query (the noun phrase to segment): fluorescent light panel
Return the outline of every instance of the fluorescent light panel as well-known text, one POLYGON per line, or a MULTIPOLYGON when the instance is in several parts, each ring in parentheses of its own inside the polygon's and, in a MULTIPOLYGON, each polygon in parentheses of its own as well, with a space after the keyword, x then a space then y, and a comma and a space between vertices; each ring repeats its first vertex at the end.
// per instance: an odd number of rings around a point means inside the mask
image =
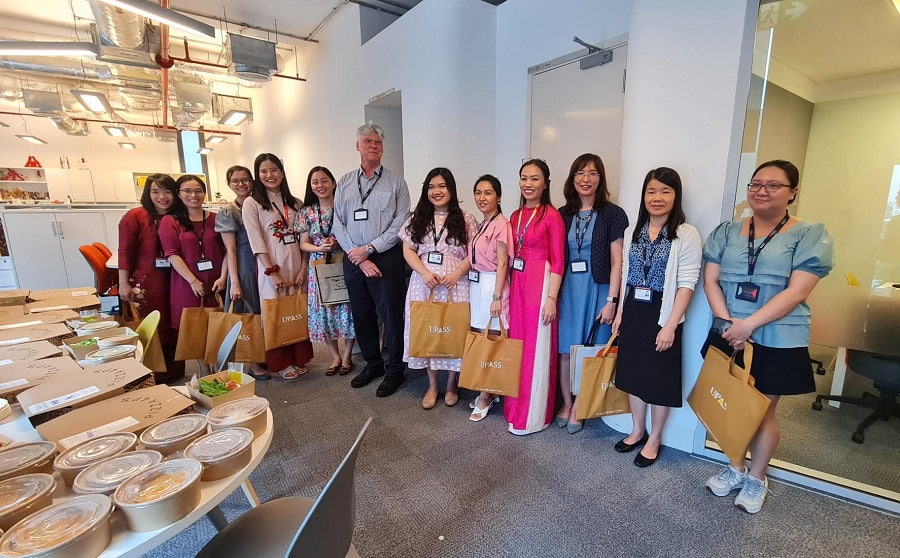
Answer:
POLYGON ((128 150, 132 150, 136 149, 136 145, 134 143, 130 142, 119 142, 119 144, 120 148, 128 150))
POLYGON ((104 125, 102 127, 108 135, 115 137, 126 137, 127 135, 125 128, 118 126, 104 125))
POLYGON ((71 94, 89 111, 99 114, 109 113, 113 112, 113 110, 104 94, 98 92, 82 90, 70 90, 71 94))
POLYGON ((16 134, 16 136, 24 141, 34 144, 47 144, 47 142, 35 136, 31 135, 20 134, 16 134))
POLYGON ((218 121, 221 124, 231 126, 235 126, 239 125, 252 116, 252 112, 234 109, 232 109, 225 113, 218 121))
POLYGON ((0 55, 9 56, 34 56, 38 55, 47 56, 90 56, 94 57, 98 55, 98 47, 92 43, 87 42, 23 41, 0 41, 0 55))
POLYGON ((163 8, 158 4, 144 0, 100 0, 100 2, 140 15, 144 17, 182 30, 187 32, 215 38, 215 28, 207 24, 168 9, 163 8))
POLYGON ((201 155, 206 155, 212 152, 214 150, 213 149, 205 147, 204 147, 197 150, 197 153, 201 155))
POLYGON ((205 139, 205 144, 219 144, 226 141, 227 137, 219 135, 215 135, 211 136, 207 136, 205 139))

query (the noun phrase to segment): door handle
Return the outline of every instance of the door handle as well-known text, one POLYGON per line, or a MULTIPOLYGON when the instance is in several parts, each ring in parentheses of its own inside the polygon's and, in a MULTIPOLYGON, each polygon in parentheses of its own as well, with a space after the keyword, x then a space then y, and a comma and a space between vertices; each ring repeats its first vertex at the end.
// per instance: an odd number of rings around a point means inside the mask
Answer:
POLYGON ((56 222, 55 220, 50 222, 52 231, 54 237, 57 237, 58 235, 56 222))
POLYGON ((61 221, 57 221, 57 228, 59 235, 60 239, 64 239, 63 223, 61 221))

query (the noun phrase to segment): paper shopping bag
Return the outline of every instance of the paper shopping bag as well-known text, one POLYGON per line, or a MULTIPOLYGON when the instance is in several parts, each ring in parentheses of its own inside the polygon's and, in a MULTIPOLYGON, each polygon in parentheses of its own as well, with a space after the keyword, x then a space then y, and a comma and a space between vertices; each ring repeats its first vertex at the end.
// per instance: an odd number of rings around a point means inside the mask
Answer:
POLYGON ((319 300, 322 305, 326 307, 349 303, 349 295, 344 278, 342 259, 340 254, 333 256, 329 253, 325 259, 309 261, 316 278, 319 300))
POLYGON ((491 393, 497 395, 518 396, 523 346, 523 341, 516 339, 510 339, 502 322, 498 319, 500 323, 500 335, 489 334, 490 320, 481 333, 471 331, 467 333, 458 386, 469 389, 491 393))
POLYGON ((261 317, 255 314, 233 313, 234 305, 233 303, 227 313, 211 313, 209 317, 205 354, 205 363, 216 364, 218 356, 218 350, 231 328, 237 323, 242 323, 240 334, 236 342, 233 362, 254 363, 260 363, 265 362, 265 344, 263 334, 261 317))
POLYGON ((581 420, 610 415, 622 414, 630 412, 628 400, 628 394, 615 387, 615 373, 617 358, 617 347, 612 346, 617 336, 613 335, 608 342, 596 356, 585 358, 583 363, 576 415, 576 420, 581 420))
POLYGON ((220 313, 224 310, 221 306, 221 299, 215 295, 220 305, 216 307, 189 307, 183 309, 178 334, 175 356, 175 360, 204 359, 206 346, 209 317, 210 313, 220 313))
POLYGON ((603 325, 598 318, 593 324, 592 327, 582 345, 571 345, 570 350, 569 371, 572 393, 576 395, 579 394, 582 375, 582 370, 583 360, 588 357, 594 357, 603 349, 603 345, 596 345, 596 336, 599 328, 603 325))
POLYGON ((747 342, 743 354, 744 368, 739 367, 734 356, 729 357, 713 344, 709 347, 696 383, 688 398, 688 403, 706 428, 713 436, 725 454, 735 464, 743 461, 750 443, 765 415, 771 402, 768 398, 753 387, 754 380, 750 375, 753 353, 752 344, 747 342))
POLYGON ((294 344, 309 339, 307 307, 307 293, 298 292, 290 295, 278 295, 275 299, 262 299, 262 310, 264 343, 265 351, 280 347, 294 344))
POLYGON ((470 321, 470 311, 468 302, 453 302, 452 292, 448 289, 448 302, 434 301, 434 289, 432 289, 427 301, 414 301, 410 303, 410 327, 409 356, 423 358, 462 358, 470 321))

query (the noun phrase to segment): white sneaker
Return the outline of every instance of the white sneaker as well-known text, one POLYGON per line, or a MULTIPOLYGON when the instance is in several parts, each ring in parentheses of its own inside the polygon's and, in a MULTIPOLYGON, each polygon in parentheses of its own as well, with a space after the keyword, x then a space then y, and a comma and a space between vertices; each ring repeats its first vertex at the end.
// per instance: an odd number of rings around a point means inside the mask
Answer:
POLYGON ((760 480, 748 473, 745 477, 743 487, 735 500, 735 505, 747 512, 753 514, 760 511, 768 491, 768 486, 767 479, 760 480))
POLYGON ((746 470, 742 472, 738 470, 730 464, 729 464, 718 473, 707 480, 706 487, 715 495, 721 497, 727 496, 732 491, 743 486, 748 475, 746 470))

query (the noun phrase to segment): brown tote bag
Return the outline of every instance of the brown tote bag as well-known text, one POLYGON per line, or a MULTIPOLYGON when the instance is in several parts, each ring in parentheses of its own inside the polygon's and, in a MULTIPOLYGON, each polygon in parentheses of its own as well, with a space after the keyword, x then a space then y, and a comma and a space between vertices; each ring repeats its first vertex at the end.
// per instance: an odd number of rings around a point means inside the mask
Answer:
POLYGON ((309 339, 307 307, 307 294, 299 291, 291 295, 278 294, 275 299, 262 299, 262 311, 264 342, 265 350, 269 350, 284 346, 291 345, 309 339))
POLYGON ((414 301, 410 303, 410 327, 409 356, 421 358, 462 358, 470 321, 469 303, 453 301, 452 291, 448 289, 448 302, 434 301, 434 289, 431 289, 428 301, 414 301))
MULTIPOLYGON (((153 372, 160 373, 166 373, 167 369, 158 332, 155 333, 147 347, 142 346, 143 352, 142 363, 153 372)), ((122 305, 122 315, 117 318, 119 324, 136 331, 142 320, 137 307, 132 301, 122 305)))
POLYGON ((729 357, 714 345, 709 347, 696 383, 688 398, 688 403, 706 428, 713 436, 727 457, 734 463, 743 462, 748 448, 771 403, 770 399, 755 389, 753 377, 749 374, 753 356, 752 344, 747 342, 743 353, 744 369, 737 365, 733 356, 729 357))
POLYGON ((209 319, 205 353, 205 361, 209 364, 216 364, 218 356, 218 351, 227 334, 236 323, 242 323, 241 331, 235 346, 235 354, 232 362, 253 363, 260 363, 265 362, 265 345, 261 317, 255 314, 233 313, 234 306, 233 302, 228 312, 209 314, 209 319))
POLYGON ((628 398, 628 394, 615 387, 615 373, 617 358, 617 347, 611 346, 618 335, 613 334, 603 349, 595 357, 587 357, 583 360, 576 415, 577 420, 589 419, 603 416, 630 413, 628 398))
POLYGON ((468 331, 466 339, 459 380, 459 387, 505 396, 518 396, 520 379, 523 344, 521 340, 509 338, 501 319, 500 324, 500 335, 489 335, 490 320, 482 333, 468 331))
POLYGON ((180 361, 191 359, 198 359, 203 360, 205 356, 207 333, 210 313, 219 313, 223 311, 221 298, 216 294, 216 298, 219 303, 219 307, 187 307, 182 310, 181 320, 179 329, 175 355, 175 360, 180 361))

